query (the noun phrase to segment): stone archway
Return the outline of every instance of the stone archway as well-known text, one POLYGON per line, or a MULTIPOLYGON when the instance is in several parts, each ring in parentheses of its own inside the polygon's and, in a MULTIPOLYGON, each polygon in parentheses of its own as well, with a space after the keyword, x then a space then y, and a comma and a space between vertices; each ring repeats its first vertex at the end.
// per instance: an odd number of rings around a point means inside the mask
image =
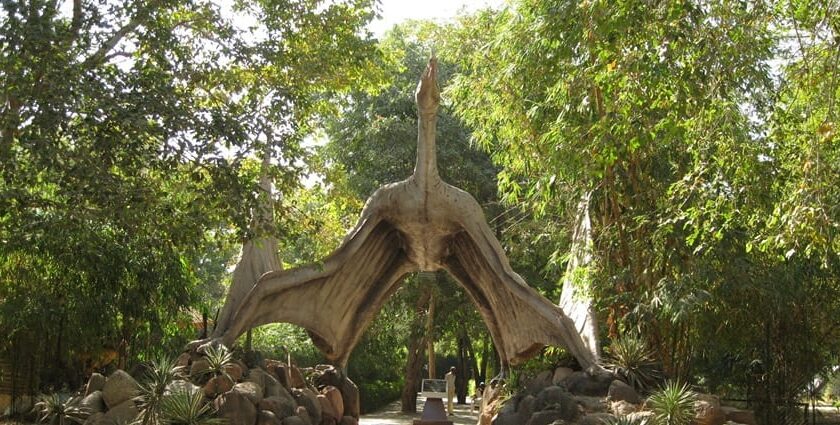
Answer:
POLYGON ((588 348, 571 319, 559 307, 543 297, 512 270, 503 249, 490 228, 479 205, 471 195, 442 181, 438 174, 436 159, 436 113, 440 100, 436 79, 437 65, 434 56, 422 76, 415 95, 418 107, 419 125, 417 161, 414 173, 407 179, 380 187, 368 200, 358 223, 335 251, 321 262, 293 269, 268 271, 251 287, 230 288, 245 297, 229 297, 225 310, 235 312, 215 330, 213 340, 229 345, 250 328, 271 322, 288 322, 307 328, 315 344, 331 360, 343 367, 362 334, 384 303, 396 290, 405 275, 412 272, 445 270, 459 282, 479 311, 504 362, 515 364, 528 358, 545 345, 563 345, 585 369, 600 370, 597 351, 588 348))

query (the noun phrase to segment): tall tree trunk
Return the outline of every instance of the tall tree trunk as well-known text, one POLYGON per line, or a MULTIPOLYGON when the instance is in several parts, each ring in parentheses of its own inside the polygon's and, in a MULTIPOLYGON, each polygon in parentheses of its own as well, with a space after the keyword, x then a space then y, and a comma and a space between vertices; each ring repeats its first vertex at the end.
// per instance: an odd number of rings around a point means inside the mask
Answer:
MULTIPOLYGON (((427 343, 427 335, 417 332, 412 332, 409 338, 408 349, 405 371, 405 382, 401 394, 401 411, 405 413, 415 413, 417 409, 417 393, 420 387, 422 368, 424 362, 423 353, 427 343)), ((427 285, 415 305, 415 316, 411 329, 419 329, 423 322, 425 311, 430 302, 433 288, 427 285)))
POLYGON ((461 334, 458 338, 458 359, 456 373, 456 388, 457 404, 466 404, 467 386, 469 374, 467 372, 467 355, 466 338, 462 329, 461 334))
POLYGON ((435 342, 434 335, 434 325, 435 307, 436 301, 434 288, 431 284, 435 281, 425 273, 421 273, 421 283, 430 287, 428 306, 428 313, 426 319, 426 334, 428 365, 428 379, 436 379, 436 371, 435 350, 434 346, 435 342))

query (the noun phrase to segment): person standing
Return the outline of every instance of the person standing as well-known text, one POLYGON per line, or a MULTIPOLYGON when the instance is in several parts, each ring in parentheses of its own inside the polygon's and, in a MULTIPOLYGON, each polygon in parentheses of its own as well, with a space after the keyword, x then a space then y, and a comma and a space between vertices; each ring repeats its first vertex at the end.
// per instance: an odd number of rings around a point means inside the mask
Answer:
POLYGON ((447 395, 447 409, 448 415, 452 416, 454 413, 455 382, 456 376, 456 368, 454 367, 450 367, 449 372, 445 374, 446 387, 447 395))

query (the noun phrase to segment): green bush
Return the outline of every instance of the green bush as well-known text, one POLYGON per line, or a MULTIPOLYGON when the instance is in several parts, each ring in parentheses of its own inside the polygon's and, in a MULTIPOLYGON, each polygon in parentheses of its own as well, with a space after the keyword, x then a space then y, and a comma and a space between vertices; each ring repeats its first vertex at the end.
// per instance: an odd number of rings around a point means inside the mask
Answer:
POLYGON ((360 407, 363 414, 375 411, 399 399, 401 394, 401 390, 403 385, 403 381, 382 381, 378 380, 376 381, 359 383, 360 403, 360 407))
POLYGON ((605 367, 624 379, 638 390, 646 393, 654 384, 662 379, 662 374, 654 360, 654 354, 640 337, 633 335, 626 335, 612 342, 608 349, 607 361, 605 367))

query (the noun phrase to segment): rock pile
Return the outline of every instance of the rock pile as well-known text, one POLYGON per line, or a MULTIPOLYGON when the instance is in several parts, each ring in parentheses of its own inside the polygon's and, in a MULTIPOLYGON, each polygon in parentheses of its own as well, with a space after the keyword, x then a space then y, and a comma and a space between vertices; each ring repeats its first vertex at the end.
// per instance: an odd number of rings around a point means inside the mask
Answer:
MULTIPOLYGON (((631 386, 612 375, 595 375, 562 367, 540 373, 523 386, 524 390, 504 401, 502 387, 494 381, 485 389, 478 424, 483 425, 600 425, 610 420, 625 417, 636 420, 638 424, 653 417, 653 413, 646 408, 646 400, 631 386)), ((720 405, 719 399, 714 395, 698 394, 694 405, 695 415, 693 425, 757 425, 753 412, 720 405)))
MULTIPOLYGON (((181 380, 173 381, 166 390, 171 392, 187 390, 191 393, 202 392, 205 402, 213 406, 217 417, 227 419, 228 423, 238 425, 357 425, 360 411, 358 387, 338 369, 329 365, 320 365, 307 371, 310 378, 308 383, 300 368, 269 359, 250 369, 242 361, 235 361, 225 367, 225 374, 215 375, 202 373, 210 366, 202 355, 195 353, 184 353, 175 362, 187 371, 181 380)), ((113 425, 132 422, 139 414, 137 395, 140 389, 138 382, 122 369, 107 377, 94 373, 89 380, 81 403, 91 414, 83 424, 92 425, 113 425)))

